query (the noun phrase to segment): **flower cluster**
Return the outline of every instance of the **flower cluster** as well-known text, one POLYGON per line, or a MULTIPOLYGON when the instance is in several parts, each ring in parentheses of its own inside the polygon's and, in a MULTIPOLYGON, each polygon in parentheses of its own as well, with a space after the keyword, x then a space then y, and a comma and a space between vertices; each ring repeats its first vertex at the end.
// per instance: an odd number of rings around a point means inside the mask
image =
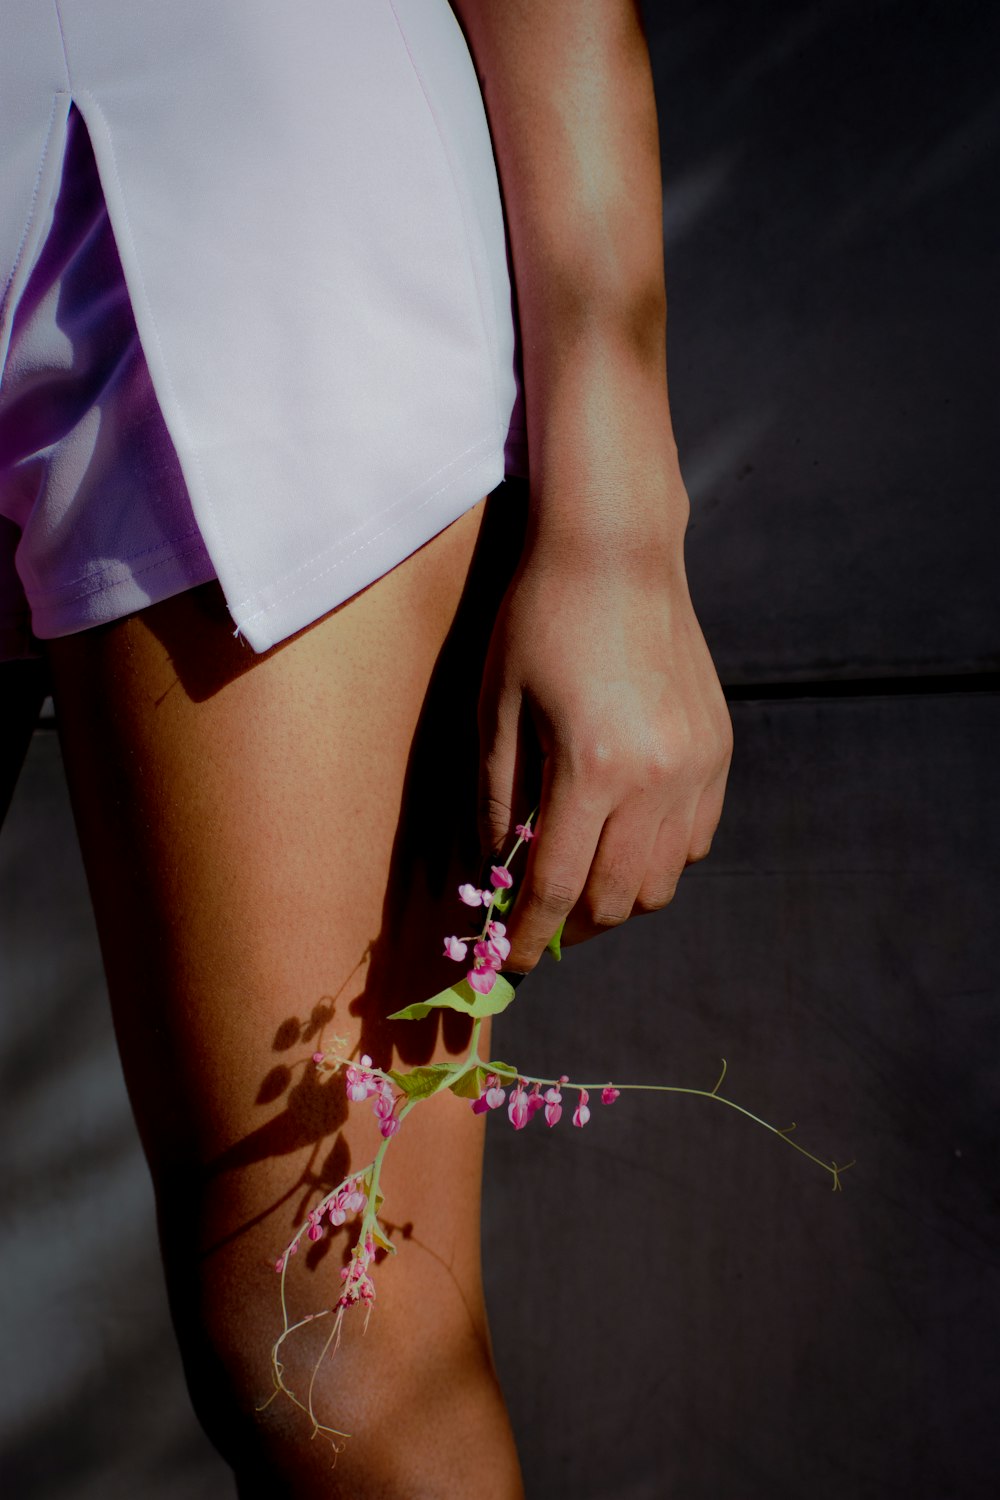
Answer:
MULTIPOLYGON (((473 965, 467 969, 466 978, 471 988, 481 994, 488 994, 493 987, 497 973, 510 953, 510 943, 506 936, 506 925, 488 917, 480 934, 465 938, 451 936, 444 938, 444 955, 458 963, 466 962, 469 945, 473 945, 473 965)), ((493 898, 492 893, 478 890, 470 885, 464 885, 459 888, 459 895, 467 905, 480 904, 491 906, 493 898)), ((498 881, 496 888, 509 888, 511 882, 508 874, 506 886, 498 881)), ((501 867, 493 867, 493 877, 499 872, 507 874, 501 867)))
MULTIPOLYGON (((339 1227, 345 1222, 348 1215, 363 1212, 367 1205, 368 1200, 360 1182, 353 1178, 326 1203, 326 1211, 331 1227, 339 1227)), ((322 1233, 321 1227, 318 1233, 314 1232, 322 1217, 322 1210, 312 1212, 317 1214, 315 1221, 310 1213, 310 1239, 318 1239, 322 1233)))
POLYGON ((458 886, 458 895, 463 904, 471 908, 486 907, 486 917, 480 933, 460 938, 455 935, 445 937, 443 955, 457 963, 466 963, 470 944, 473 952, 473 962, 466 972, 466 980, 472 989, 482 995, 489 994, 495 984, 496 976, 510 953, 510 943, 506 936, 506 925, 492 917, 499 894, 511 891, 514 882, 509 867, 511 859, 523 843, 529 842, 535 835, 530 819, 516 826, 517 841, 505 863, 491 865, 490 888, 481 889, 470 883, 458 886))
MULTIPOLYGON (((476 1115, 505 1107, 512 1126, 520 1132, 541 1111, 549 1128, 554 1128, 564 1114, 564 1094, 569 1093, 573 1125, 581 1129, 591 1120, 591 1091, 608 1107, 621 1096, 614 1084, 571 1082, 566 1074, 554 1080, 521 1076, 512 1065, 480 1057, 478 1046, 484 1018, 502 1011, 513 1000, 514 987, 497 977, 512 948, 501 918, 510 909, 513 878, 508 867, 519 848, 535 837, 531 816, 516 828, 517 839, 505 863, 492 865, 488 890, 466 883, 458 888, 459 899, 466 907, 484 909, 482 930, 470 936, 444 938, 444 956, 466 968, 465 984, 454 984, 426 1002, 417 1002, 394 1014, 392 1020, 417 1020, 439 1007, 468 1012, 474 1022, 467 1056, 456 1061, 431 1063, 402 1072, 377 1069, 367 1053, 354 1063, 344 1055, 347 1039, 335 1038, 330 1051, 313 1053, 313 1062, 321 1078, 343 1072, 347 1098, 352 1104, 372 1100, 382 1139, 374 1159, 363 1169, 356 1168, 312 1210, 274 1266, 281 1275, 283 1327, 271 1350, 274 1385, 311 1417, 314 1433, 323 1430, 334 1438, 346 1435, 318 1421, 311 1399, 318 1363, 305 1402, 285 1383, 280 1355, 284 1342, 303 1324, 326 1314, 333 1314, 333 1329, 319 1360, 339 1345, 341 1323, 348 1309, 362 1305, 369 1316, 376 1296, 372 1273, 379 1253, 392 1253, 396 1248, 379 1219, 383 1197, 379 1180, 385 1155, 403 1120, 415 1106, 445 1090, 470 1101, 476 1115), (285 1279, 303 1236, 314 1242, 345 1223, 352 1214, 360 1219, 352 1228, 354 1246, 340 1273, 341 1287, 334 1305, 291 1323, 285 1296, 285 1279)), ((661 1084, 624 1085, 665 1094, 698 1095, 739 1111, 830 1172, 837 1190, 843 1168, 823 1161, 790 1139, 790 1129, 778 1130, 719 1092, 727 1070, 724 1060, 721 1074, 712 1090, 661 1084)), ((560 958, 562 927, 548 943, 549 952, 560 958)))
MULTIPOLYGON (((304 1227, 309 1240, 314 1242, 322 1238, 327 1227, 338 1228, 346 1222, 348 1216, 363 1213, 369 1203, 361 1178, 355 1177, 346 1180, 335 1192, 329 1195, 319 1204, 310 1210, 304 1227)), ((290 1257, 297 1253, 301 1230, 275 1262, 275 1271, 281 1274, 290 1257)))
MULTIPOLYGON (((515 1129, 522 1130, 539 1110, 544 1110, 546 1124, 551 1128, 557 1124, 563 1113, 563 1101, 562 1088, 569 1083, 568 1075, 562 1075, 557 1082, 548 1086, 543 1093, 543 1081, 517 1077, 508 1104, 508 1118, 515 1129)), ((472 1111, 477 1114, 500 1108, 506 1100, 506 1093, 497 1074, 488 1074, 481 1094, 472 1104, 472 1111)), ((580 1098, 573 1113, 573 1125, 581 1129, 591 1118, 589 1089, 575 1085, 580 1098)), ((601 1090, 601 1102, 610 1106, 620 1095, 620 1091, 609 1083, 601 1090)))
POLYGON ((347 1266, 343 1267, 340 1272, 340 1278, 345 1284, 337 1303, 337 1308, 346 1309, 360 1303, 370 1308, 375 1299, 375 1288, 369 1272, 370 1265, 375 1256, 376 1245, 370 1233, 355 1246, 347 1266))
MULTIPOLYGON (((400 1123, 395 1111, 405 1096, 395 1093, 389 1080, 381 1071, 373 1067, 371 1056, 364 1054, 358 1064, 348 1064, 344 1073, 348 1100, 358 1102, 374 1097, 374 1113, 378 1119, 380 1132, 386 1140, 398 1131, 400 1123)), ((319 1052, 313 1055, 313 1061, 320 1067, 327 1063, 327 1055, 319 1052)))

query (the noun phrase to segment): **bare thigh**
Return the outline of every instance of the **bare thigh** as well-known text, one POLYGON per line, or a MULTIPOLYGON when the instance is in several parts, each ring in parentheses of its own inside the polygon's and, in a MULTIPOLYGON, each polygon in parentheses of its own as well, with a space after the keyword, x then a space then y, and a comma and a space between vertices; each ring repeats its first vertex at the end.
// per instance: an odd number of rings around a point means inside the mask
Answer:
MULTIPOLYGON (((482 1122, 450 1095, 421 1107, 393 1143, 382 1179, 399 1252, 377 1270, 378 1302, 367 1336, 351 1328, 317 1389, 317 1415, 354 1434, 330 1479, 330 1450, 287 1401, 252 1410, 270 1394, 269 1347, 281 1325, 274 1261, 311 1205, 349 1169, 370 1160, 378 1140, 368 1108, 346 1109, 342 1080, 320 1081, 309 1059, 337 1034, 384 1066, 454 1054, 468 1041, 464 1022, 386 1023, 387 1013, 451 980, 439 939, 456 921, 455 883, 475 872, 475 700, 488 632, 511 563, 502 546, 477 544, 481 505, 362 594, 262 657, 235 639, 217 585, 205 585, 112 625, 50 643, 54 689, 70 784, 99 930, 126 1082, 154 1181, 168 1287, 195 1406, 251 1495, 256 1471, 273 1494, 498 1495, 520 1493, 509 1429, 492 1371, 478 1260, 482 1122)), ((293 1316, 332 1304, 348 1243, 347 1231, 300 1256, 288 1284, 293 1316)), ((320 1340, 307 1329, 285 1354, 289 1381, 307 1382, 320 1340)))

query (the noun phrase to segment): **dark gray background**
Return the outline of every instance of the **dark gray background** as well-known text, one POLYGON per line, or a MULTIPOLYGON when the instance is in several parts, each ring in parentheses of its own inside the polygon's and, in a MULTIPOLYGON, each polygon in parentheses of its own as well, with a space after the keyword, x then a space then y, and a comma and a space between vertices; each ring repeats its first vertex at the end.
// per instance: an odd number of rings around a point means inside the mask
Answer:
MULTIPOLYGON (((672 408, 694 511, 688 549, 691 586, 731 703, 737 744, 725 814, 710 860, 686 873, 673 906, 539 972, 497 1029, 496 1050, 526 1069, 711 1086, 725 1054, 730 1094, 824 1156, 858 1159, 837 1195, 820 1169, 720 1106, 684 1098, 625 1097, 587 1128, 513 1134, 503 1117, 491 1120, 486 1202, 486 1263, 497 1350, 533 1498, 587 1500, 963 1500, 995 1494, 998 1461, 997 990, 997 763, 996 168, 990 156, 1000 125, 994 8, 984 3, 649 4, 645 6, 662 120, 672 408)), ((17 1500, 193 1500, 228 1493, 228 1478, 190 1416, 159 1279, 151 1194, 117 1066, 93 928, 52 732, 38 732, 0 846, 2 896, 2 1470, 17 1500)))

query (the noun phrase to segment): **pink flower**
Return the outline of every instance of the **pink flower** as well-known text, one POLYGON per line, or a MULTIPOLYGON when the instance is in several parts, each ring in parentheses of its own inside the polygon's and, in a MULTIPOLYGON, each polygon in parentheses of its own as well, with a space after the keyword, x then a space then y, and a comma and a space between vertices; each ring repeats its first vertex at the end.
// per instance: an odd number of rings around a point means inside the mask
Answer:
POLYGON ((495 865, 491 867, 491 883, 495 888, 509 889, 513 883, 513 878, 508 870, 503 866, 495 865))
POLYGON ((374 1111, 379 1122, 379 1129, 384 1138, 388 1138, 399 1129, 399 1120, 394 1117, 395 1108, 402 1100, 404 1096, 394 1094, 391 1086, 387 1081, 383 1081, 374 1105, 374 1111))
POLYGON ((504 938, 506 934, 506 927, 504 923, 499 921, 492 920, 488 923, 487 930, 488 937, 495 940, 499 938, 504 938))
POLYGON ((367 1197, 357 1184, 352 1184, 344 1199, 343 1206, 348 1213, 361 1213, 367 1205, 367 1197))
POLYGON ((541 1091, 540 1084, 536 1083, 532 1091, 527 1100, 527 1107, 529 1120, 533 1117, 536 1112, 543 1107, 545 1102, 541 1095, 541 1091))
POLYGON ((488 944, 491 951, 498 961, 497 966, 499 968, 509 955, 511 945, 509 941, 506 937, 500 935, 498 936, 491 936, 488 944))
POLYGON ((602 1104, 609 1105, 614 1103, 620 1096, 620 1091, 609 1083, 602 1089, 601 1098, 602 1104))
POLYGON ((581 1089, 579 1102, 574 1112, 573 1119, 573 1125, 582 1128, 589 1121, 591 1113, 588 1105, 589 1095, 587 1089, 581 1089))
POLYGON ((515 830, 518 836, 525 841, 529 841, 535 836, 530 824, 517 824, 515 830))
POLYGON ((551 1128, 557 1124, 562 1115, 562 1096, 558 1087, 550 1087, 545 1094, 545 1116, 547 1125, 551 1128))
POLYGON ((518 1130, 523 1129, 528 1122, 532 1113, 529 1109, 525 1098, 523 1085, 519 1079, 516 1088, 512 1094, 508 1108, 508 1114, 511 1124, 518 1130))
POLYGON ((364 1244, 356 1246, 349 1264, 341 1269, 340 1278, 345 1284, 344 1290, 338 1301, 338 1307, 347 1308, 360 1302, 370 1305, 375 1300, 375 1289, 368 1272, 369 1265, 374 1256, 374 1246, 369 1236, 364 1244))
POLYGON ((479 966, 499 970, 502 960, 500 953, 493 942, 480 940, 475 944, 474 953, 479 966))
POLYGON ((496 977, 496 971, 492 968, 474 968, 467 971, 466 978, 471 988, 478 993, 485 995, 491 991, 494 985, 496 977))
POLYGON ((366 1054, 362 1056, 360 1065, 349 1065, 346 1069, 345 1076, 346 1088, 349 1099, 355 1102, 360 1102, 379 1090, 379 1085, 371 1071, 372 1058, 366 1054))
POLYGON ((458 893, 461 900, 468 906, 478 906, 482 904, 484 892, 466 882, 458 888, 458 893))
POLYGON ((444 937, 444 951, 443 955, 457 962, 465 960, 468 944, 455 936, 444 937))
POLYGON ((486 1077, 485 1086, 479 1098, 472 1103, 472 1109, 474 1113, 481 1114, 493 1109, 499 1108, 504 1102, 506 1095, 497 1076, 491 1074, 486 1077))
POLYGON ((298 1247, 298 1241, 291 1242, 282 1255, 275 1261, 275 1271, 279 1273, 284 1269, 290 1256, 294 1255, 297 1251, 298 1247))
POLYGON ((325 1061, 325 1054, 318 1051, 312 1055, 312 1061, 318 1065, 325 1061))

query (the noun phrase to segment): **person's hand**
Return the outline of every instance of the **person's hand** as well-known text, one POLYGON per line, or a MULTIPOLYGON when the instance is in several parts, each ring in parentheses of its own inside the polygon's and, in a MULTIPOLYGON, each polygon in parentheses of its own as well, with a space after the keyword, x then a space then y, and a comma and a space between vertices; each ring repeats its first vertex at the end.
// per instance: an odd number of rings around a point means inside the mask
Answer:
POLYGON ((665 553, 653 547, 612 557, 538 542, 528 547, 520 569, 508 590, 491 640, 480 701, 481 769, 480 816, 484 845, 497 852, 527 813, 528 756, 541 750, 543 760, 537 830, 507 929, 512 948, 505 969, 531 970, 565 918, 564 943, 577 942, 670 902, 684 867, 706 856, 720 817, 732 748, 731 722, 714 667, 691 604, 679 547, 665 553))

